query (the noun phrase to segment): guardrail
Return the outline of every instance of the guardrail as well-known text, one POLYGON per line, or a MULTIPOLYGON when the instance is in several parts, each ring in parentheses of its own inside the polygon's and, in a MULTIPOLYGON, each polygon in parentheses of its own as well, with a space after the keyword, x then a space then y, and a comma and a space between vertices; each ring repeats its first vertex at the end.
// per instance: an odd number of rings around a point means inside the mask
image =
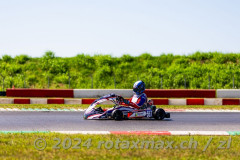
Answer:
POLYGON ((7 97, 66 97, 73 98, 73 90, 71 89, 39 89, 7 89, 6 93, 7 97))
POLYGON ((46 98, 0 98, 0 104, 82 104, 82 99, 71 99, 55 98, 48 99, 46 98))
MULTIPOLYGON (((112 93, 128 98, 132 96, 133 94, 132 89, 64 89, 66 90, 60 89, 7 89, 7 91, 5 92, 0 92, 0 96, 15 97, 56 97, 63 98, 61 97, 76 98, 98 98, 105 95, 112 93)), ((145 92, 146 93, 148 97, 159 98, 240 98, 240 89, 216 89, 218 90, 212 89, 146 89, 145 92)))
MULTIPOLYGON (((7 96, 10 97, 59 97, 80 98, 98 98, 111 93, 116 93, 114 94, 120 95, 127 98, 132 97, 133 93, 132 89, 68 89, 64 90, 60 89, 7 89, 7 96)), ((159 98, 215 98, 216 96, 216 90, 212 89, 146 89, 145 92, 146 93, 148 97, 159 98)))
POLYGON ((217 89, 217 97, 220 98, 240 98, 240 89, 217 89))
POLYGON ((216 90, 212 89, 148 89, 144 92, 146 93, 148 97, 168 98, 194 98, 215 98, 216 96, 216 90))

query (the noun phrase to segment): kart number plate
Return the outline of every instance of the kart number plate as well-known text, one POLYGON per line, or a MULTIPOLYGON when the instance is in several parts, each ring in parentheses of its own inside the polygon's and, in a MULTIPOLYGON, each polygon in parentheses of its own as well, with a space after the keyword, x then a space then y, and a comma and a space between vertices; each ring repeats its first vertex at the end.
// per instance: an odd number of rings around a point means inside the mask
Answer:
POLYGON ((149 117, 152 117, 152 110, 147 110, 147 115, 145 116, 149 117))

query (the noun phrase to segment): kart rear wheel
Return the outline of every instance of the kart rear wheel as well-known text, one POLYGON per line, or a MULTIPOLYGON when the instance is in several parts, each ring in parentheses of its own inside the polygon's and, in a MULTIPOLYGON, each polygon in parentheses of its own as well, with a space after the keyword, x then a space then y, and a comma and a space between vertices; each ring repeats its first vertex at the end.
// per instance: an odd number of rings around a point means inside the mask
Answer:
POLYGON ((153 117, 157 120, 163 120, 164 119, 166 114, 164 110, 160 108, 159 108, 155 110, 153 117))
POLYGON ((156 106, 152 105, 151 108, 153 113, 154 112, 156 111, 156 106))
POLYGON ((112 112, 112 117, 114 120, 119 121, 123 119, 123 112, 120 110, 117 109, 112 112))

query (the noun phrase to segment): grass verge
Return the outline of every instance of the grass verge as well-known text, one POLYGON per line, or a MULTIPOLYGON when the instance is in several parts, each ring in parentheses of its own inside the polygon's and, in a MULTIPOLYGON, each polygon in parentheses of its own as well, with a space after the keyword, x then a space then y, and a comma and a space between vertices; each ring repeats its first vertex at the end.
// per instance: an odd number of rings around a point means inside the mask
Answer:
MULTIPOLYGON (((240 136, 167 136, 145 135, 140 136, 138 135, 79 135, 81 134, 73 135, 50 133, 39 133, 35 134, 29 133, 23 134, 0 134, 0 158, 3 159, 239 159, 240 153, 240 136), (46 140, 46 148, 40 151, 34 147, 34 142, 39 138, 46 140), (126 141, 130 144, 128 146, 126 141), (149 141, 151 142, 147 147, 149 141), (205 146, 209 144, 207 148, 205 146), (152 148, 152 143, 154 144, 152 148)), ((44 146, 43 143, 39 143, 40 145, 44 146)))

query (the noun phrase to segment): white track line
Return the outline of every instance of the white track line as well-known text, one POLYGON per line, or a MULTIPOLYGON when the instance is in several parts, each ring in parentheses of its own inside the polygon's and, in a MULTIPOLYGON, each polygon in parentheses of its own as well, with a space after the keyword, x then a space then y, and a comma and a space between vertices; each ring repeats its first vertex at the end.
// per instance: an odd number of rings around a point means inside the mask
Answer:
POLYGON ((70 134, 112 134, 108 131, 50 131, 55 133, 70 134))
POLYGON ((229 135, 229 133, 225 131, 168 131, 172 134, 170 135, 229 135))

